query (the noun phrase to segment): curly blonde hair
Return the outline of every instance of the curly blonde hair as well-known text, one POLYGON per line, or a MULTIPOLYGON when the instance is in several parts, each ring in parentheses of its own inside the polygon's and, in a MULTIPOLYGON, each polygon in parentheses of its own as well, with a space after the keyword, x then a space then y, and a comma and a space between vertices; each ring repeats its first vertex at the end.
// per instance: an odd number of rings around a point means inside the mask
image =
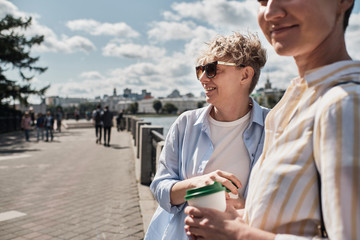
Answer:
POLYGON ((207 43, 208 47, 197 59, 197 64, 200 65, 214 61, 218 60, 235 63, 239 68, 240 65, 251 66, 254 70, 254 75, 250 86, 249 93, 253 91, 259 79, 260 73, 260 69, 265 65, 266 61, 266 50, 262 47, 261 43, 257 34, 250 33, 242 34, 238 32, 234 32, 233 34, 226 36, 219 35, 212 40, 211 42, 207 43))

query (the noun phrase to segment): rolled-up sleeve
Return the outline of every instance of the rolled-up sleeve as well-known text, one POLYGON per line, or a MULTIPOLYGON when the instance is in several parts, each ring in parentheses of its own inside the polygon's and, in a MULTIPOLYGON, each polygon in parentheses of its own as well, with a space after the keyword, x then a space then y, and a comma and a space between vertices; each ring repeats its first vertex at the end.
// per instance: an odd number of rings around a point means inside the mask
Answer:
POLYGON ((172 205, 170 199, 170 194, 172 186, 177 182, 181 180, 180 178, 179 159, 179 124, 177 120, 171 127, 167 136, 165 142, 163 149, 160 155, 159 164, 155 177, 153 181, 150 186, 150 188, 155 198, 161 207, 168 212, 174 214, 182 210, 185 204, 177 205, 172 205))

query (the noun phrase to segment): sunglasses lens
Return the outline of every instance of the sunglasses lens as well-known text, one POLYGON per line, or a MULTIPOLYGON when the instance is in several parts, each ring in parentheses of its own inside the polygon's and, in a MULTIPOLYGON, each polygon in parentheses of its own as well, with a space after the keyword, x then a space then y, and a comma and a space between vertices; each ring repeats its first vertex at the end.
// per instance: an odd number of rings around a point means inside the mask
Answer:
POLYGON ((203 72, 203 67, 201 66, 197 66, 196 69, 196 74, 198 79, 200 79, 201 76, 203 72))
POLYGON ((210 63, 206 65, 205 68, 206 73, 207 77, 211 78, 215 77, 216 73, 217 67, 215 63, 210 63))
POLYGON ((208 78, 212 78, 216 76, 217 68, 217 62, 211 62, 213 63, 209 63, 204 66, 197 66, 196 69, 196 73, 198 80, 202 76, 204 71, 205 71, 206 75, 208 78))

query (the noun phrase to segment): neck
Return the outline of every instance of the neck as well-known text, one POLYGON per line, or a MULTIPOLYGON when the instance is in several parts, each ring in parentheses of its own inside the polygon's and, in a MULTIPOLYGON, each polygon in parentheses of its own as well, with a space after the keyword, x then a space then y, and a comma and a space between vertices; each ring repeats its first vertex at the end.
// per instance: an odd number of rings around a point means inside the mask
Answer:
POLYGON ((231 106, 220 107, 216 107, 214 106, 210 113, 211 117, 218 121, 227 122, 228 122, 234 121, 241 118, 247 114, 251 109, 252 107, 252 103, 249 97, 245 100, 244 98, 243 104, 234 104, 231 106))
POLYGON ((298 55, 300 56, 294 56, 295 61, 297 66, 300 77, 304 77, 305 73, 310 70, 314 69, 340 61, 347 60, 351 60, 351 58, 347 52, 343 33, 334 33, 330 36, 321 44, 315 49, 308 54, 298 55))

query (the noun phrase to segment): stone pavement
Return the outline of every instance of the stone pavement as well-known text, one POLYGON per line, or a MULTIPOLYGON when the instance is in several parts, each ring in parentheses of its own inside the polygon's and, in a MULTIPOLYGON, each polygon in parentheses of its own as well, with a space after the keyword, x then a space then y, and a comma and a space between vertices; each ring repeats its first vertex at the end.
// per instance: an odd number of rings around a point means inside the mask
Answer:
POLYGON ((143 239, 145 229, 156 206, 147 186, 139 186, 136 179, 136 161, 132 139, 129 132, 117 132, 115 128, 112 129, 111 147, 106 147, 95 143, 94 128, 82 128, 80 129, 65 129, 60 133, 55 133, 54 142, 36 141, 34 130, 30 142, 25 142, 22 132, 13 133, 0 135, 0 239, 35 239, 39 240, 54 239, 107 239, 111 240, 120 239, 143 239), (141 212, 145 208, 145 214, 141 212))

